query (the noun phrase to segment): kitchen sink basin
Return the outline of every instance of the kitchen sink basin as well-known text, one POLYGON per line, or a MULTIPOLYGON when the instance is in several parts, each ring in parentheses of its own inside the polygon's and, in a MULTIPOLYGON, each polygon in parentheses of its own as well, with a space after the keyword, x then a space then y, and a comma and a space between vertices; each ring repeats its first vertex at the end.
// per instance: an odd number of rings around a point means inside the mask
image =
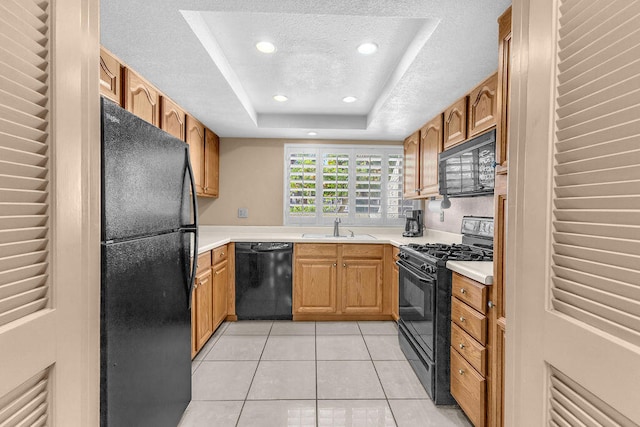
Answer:
POLYGON ((368 234, 361 234, 347 235, 333 236, 333 234, 318 234, 306 233, 302 234, 302 238, 317 239, 334 239, 357 240, 376 240, 376 237, 368 234))

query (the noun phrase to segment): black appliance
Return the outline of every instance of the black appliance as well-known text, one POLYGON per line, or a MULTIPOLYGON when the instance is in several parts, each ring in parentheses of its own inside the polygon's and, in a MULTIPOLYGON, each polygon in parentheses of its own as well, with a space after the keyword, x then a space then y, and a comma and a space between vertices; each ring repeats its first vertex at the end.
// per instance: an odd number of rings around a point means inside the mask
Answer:
POLYGON ((239 320, 292 320, 292 263, 293 243, 251 243, 239 242, 235 244, 236 280, 236 314, 239 320))
POLYGON ((408 210, 406 213, 406 217, 405 230, 403 233, 403 237, 419 237, 423 236, 423 214, 422 210, 408 210))
POLYGON ((109 100, 101 98, 102 149, 101 300, 101 357, 100 422, 103 426, 176 426, 191 398, 191 334, 189 305, 196 264, 190 261, 197 253, 197 229, 195 188, 187 144, 128 112, 109 100))
POLYGON ((493 194, 495 179, 494 174, 496 133, 494 129, 486 133, 445 151, 439 154, 439 194, 451 197, 463 197, 493 194))
POLYGON ((463 236, 463 244, 413 244, 401 246, 397 264, 399 268, 399 340, 402 350, 428 394, 437 405, 446 405, 456 403, 450 393, 450 352, 451 271, 446 268, 446 262, 451 260, 466 261, 493 261, 493 251, 488 242, 486 230, 493 230, 493 218, 470 218, 475 225, 467 225, 467 230, 482 230, 486 236, 479 237, 475 234, 467 237, 463 236), (482 239, 483 245, 479 246, 472 243, 470 239, 482 239))

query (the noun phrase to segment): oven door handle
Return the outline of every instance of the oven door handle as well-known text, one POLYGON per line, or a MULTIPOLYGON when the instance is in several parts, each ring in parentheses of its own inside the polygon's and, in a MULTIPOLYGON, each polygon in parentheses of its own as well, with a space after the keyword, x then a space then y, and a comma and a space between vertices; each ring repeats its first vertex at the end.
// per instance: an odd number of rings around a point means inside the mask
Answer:
POLYGON ((407 263, 406 263, 401 260, 397 260, 396 265, 403 268, 413 276, 419 280, 424 283, 428 283, 433 285, 436 281, 432 277, 421 271, 416 269, 407 263))

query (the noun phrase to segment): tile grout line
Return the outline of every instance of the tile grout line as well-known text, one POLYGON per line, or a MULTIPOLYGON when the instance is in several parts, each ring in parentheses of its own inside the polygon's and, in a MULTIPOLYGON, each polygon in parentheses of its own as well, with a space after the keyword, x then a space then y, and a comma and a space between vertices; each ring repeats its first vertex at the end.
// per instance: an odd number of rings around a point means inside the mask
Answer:
POLYGON ((265 349, 273 326, 273 322, 271 322, 271 325, 267 334, 267 337, 264 344, 253 375, 245 396, 236 422, 235 427, 238 427, 241 416, 247 401, 248 397, 250 391, 256 375, 265 349))
MULTIPOLYGON (((364 342, 366 348, 369 355, 377 377, 380 383, 381 388, 385 397, 385 400, 390 411, 394 422, 397 427, 398 425, 395 415, 391 407, 386 391, 382 382, 376 366, 374 362, 365 338, 363 333, 362 338, 364 342)), ((357 324, 362 334, 359 322, 357 324)), ((378 336, 380 335, 375 335, 378 336)))

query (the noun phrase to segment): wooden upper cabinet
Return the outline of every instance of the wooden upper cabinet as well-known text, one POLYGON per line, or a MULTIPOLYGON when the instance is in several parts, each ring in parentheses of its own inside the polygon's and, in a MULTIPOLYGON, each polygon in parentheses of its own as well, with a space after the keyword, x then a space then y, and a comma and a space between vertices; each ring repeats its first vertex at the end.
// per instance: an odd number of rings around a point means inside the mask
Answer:
POLYGON ((203 124, 193 117, 187 114, 186 117, 186 141, 189 145, 191 165, 193 170, 196 190, 197 195, 201 195, 204 193, 205 169, 205 129, 203 124))
POLYGON ((100 94, 108 98, 122 106, 122 86, 123 70, 122 65, 119 60, 115 58, 112 54, 103 48, 100 48, 100 94))
POLYGON ((444 136, 443 149, 445 150, 466 140, 467 138, 467 95, 457 101, 444 111, 444 136))
POLYGON ((498 109, 498 98, 497 94, 498 78, 497 72, 477 86, 469 95, 468 116, 468 138, 475 136, 495 126, 497 121, 498 109))
POLYGON ((214 197, 219 197, 219 138, 215 133, 206 128, 205 129, 205 150, 204 157, 205 161, 204 178, 204 186, 203 190, 205 196, 214 197))
POLYGON ((510 94, 511 66, 512 28, 511 8, 510 6, 498 20, 499 32, 499 52, 497 94, 498 121, 497 125, 496 146, 496 173, 501 174, 506 173, 508 168, 508 149, 510 94))
POLYGON ((158 127, 160 123, 160 95, 157 89, 131 69, 125 67, 125 81, 124 108, 137 116, 158 127))
POLYGON ((417 131, 404 140, 404 164, 403 162, 404 173, 403 192, 404 198, 415 198, 419 196, 420 186, 419 178, 420 180, 419 167, 420 169, 419 149, 419 131, 417 131))
POLYGON ((186 134, 186 113, 178 105, 168 98, 162 95, 160 101, 160 115, 161 113, 160 127, 168 133, 184 141, 186 134))
POLYGON ((421 173, 420 182, 421 185, 420 196, 433 196, 438 195, 439 188, 438 185, 438 154, 443 150, 443 115, 440 114, 424 125, 420 131, 420 169, 421 173))

